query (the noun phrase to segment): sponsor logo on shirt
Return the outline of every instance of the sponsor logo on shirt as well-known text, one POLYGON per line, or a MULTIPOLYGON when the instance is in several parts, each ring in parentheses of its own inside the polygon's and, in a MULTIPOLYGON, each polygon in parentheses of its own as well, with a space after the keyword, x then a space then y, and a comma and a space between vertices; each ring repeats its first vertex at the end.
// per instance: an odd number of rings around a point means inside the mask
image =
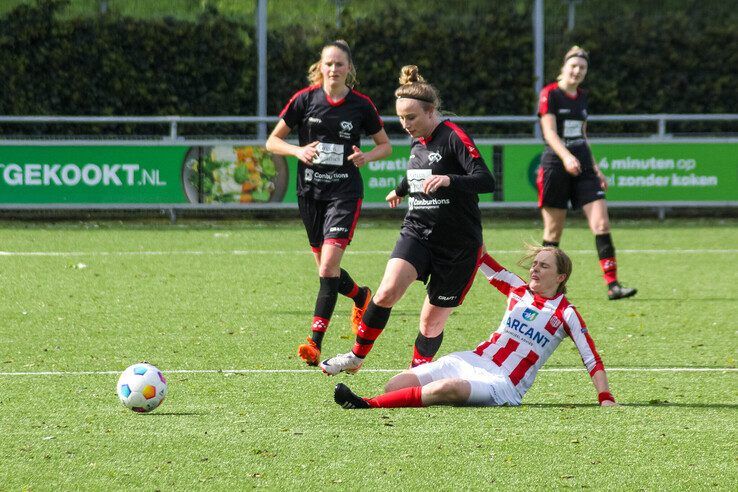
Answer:
POLYGON ((442 158, 441 154, 436 152, 434 152, 429 154, 428 158, 431 163, 434 163, 440 161, 442 158))
MULTIPOLYGON (((523 335, 532 341, 538 343, 541 347, 545 347, 550 341, 550 339, 542 333, 525 323, 517 319, 508 316, 506 323, 507 328, 523 335)), ((516 338, 520 338, 517 335, 516 338)))
POLYGON ((353 129, 353 125, 351 121, 341 121, 340 123, 341 131, 339 131, 339 136, 342 138, 346 139, 350 139, 351 137, 351 130, 353 129))
POLYGON ((536 319, 539 313, 534 310, 530 308, 526 308, 522 315, 523 318, 528 321, 532 321, 536 319))
POLYGON ((422 199, 411 197, 408 200, 408 206, 410 210, 421 209, 437 209, 444 205, 449 205, 452 201, 449 199, 439 199, 435 198, 429 199, 422 199))
POLYGON ((312 169, 305 169, 305 182, 311 182, 313 179, 313 175, 314 173, 312 169))
POLYGON ((558 110, 558 113, 563 114, 567 114, 571 112, 571 110, 567 108, 563 108, 558 110))

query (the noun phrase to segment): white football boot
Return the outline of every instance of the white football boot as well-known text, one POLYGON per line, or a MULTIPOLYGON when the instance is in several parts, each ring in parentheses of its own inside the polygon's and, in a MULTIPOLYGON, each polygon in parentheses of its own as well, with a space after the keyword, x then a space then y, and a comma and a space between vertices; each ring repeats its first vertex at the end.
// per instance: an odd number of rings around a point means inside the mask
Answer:
POLYGON ((356 373, 360 368, 363 363, 364 359, 357 356, 352 352, 349 352, 344 354, 340 354, 325 360, 320 363, 320 368, 328 375, 335 375, 341 372, 356 373))

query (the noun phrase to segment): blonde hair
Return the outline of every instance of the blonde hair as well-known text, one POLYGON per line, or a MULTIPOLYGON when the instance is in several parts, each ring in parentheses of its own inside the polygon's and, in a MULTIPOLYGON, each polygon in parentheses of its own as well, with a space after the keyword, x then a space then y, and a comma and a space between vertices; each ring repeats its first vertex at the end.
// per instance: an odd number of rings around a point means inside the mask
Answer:
POLYGON ((341 50, 347 55, 349 66, 349 72, 346 79, 346 85, 352 88, 358 83, 356 75, 356 71, 351 54, 350 48, 346 40, 338 39, 323 46, 321 50, 321 58, 309 67, 307 76, 308 80, 311 85, 323 85, 323 76, 321 70, 321 66, 323 54, 327 48, 335 47, 341 50))
POLYGON ((399 79, 400 86, 396 89, 395 93, 396 99, 405 98, 415 99, 421 102, 424 110, 428 111, 432 109, 440 110, 441 102, 438 91, 421 76, 416 65, 407 65, 402 67, 399 79))
POLYGON ((580 57, 586 60, 589 65, 589 53, 578 45, 574 45, 567 51, 563 59, 563 62, 561 66, 559 75, 557 76, 557 80, 561 80, 563 77, 563 69, 569 59, 575 57, 580 57))
POLYGON ((532 261, 540 252, 549 252, 553 253, 556 261, 557 274, 566 274, 565 279, 558 285, 556 294, 566 294, 567 291, 566 284, 570 277, 573 269, 573 265, 571 260, 567 254, 557 247, 549 246, 539 246, 526 243, 525 248, 527 252, 518 262, 518 265, 529 269, 532 261))

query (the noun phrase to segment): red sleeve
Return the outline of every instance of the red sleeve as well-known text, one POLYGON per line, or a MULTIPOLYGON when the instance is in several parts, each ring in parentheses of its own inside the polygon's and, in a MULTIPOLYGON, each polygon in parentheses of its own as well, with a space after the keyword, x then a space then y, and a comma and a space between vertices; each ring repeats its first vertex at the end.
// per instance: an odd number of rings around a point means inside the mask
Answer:
POLYGON ((503 295, 509 295, 511 289, 520 287, 527 284, 519 276, 507 270, 494 260, 489 254, 485 254, 481 260, 480 269, 487 278, 490 284, 499 290, 503 295))
POLYGON ((597 351, 593 340, 589 334, 585 323, 578 312, 573 306, 569 306, 564 311, 564 329, 574 342, 579 352, 583 362, 591 377, 599 370, 604 370, 604 365, 597 351))

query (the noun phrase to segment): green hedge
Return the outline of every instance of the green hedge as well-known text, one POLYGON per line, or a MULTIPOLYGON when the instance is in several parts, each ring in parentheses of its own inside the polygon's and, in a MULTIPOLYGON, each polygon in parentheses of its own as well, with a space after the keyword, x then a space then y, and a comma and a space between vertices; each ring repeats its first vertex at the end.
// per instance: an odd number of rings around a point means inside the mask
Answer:
MULTIPOLYGON (((113 15, 68 19, 59 15, 69 0, 37 0, 35 4, 19 6, 0 19, 0 81, 0 114, 13 115, 251 115, 256 113, 256 51, 254 25, 207 9, 195 22, 169 18, 144 20, 113 15)), ((293 92, 306 85, 306 69, 317 57, 324 41, 340 37, 350 41, 361 82, 357 89, 370 95, 384 115, 394 113, 394 91, 400 66, 411 63, 419 65, 423 74, 439 89, 447 111, 465 115, 532 114, 537 95, 533 94, 531 12, 528 3, 516 1, 513 8, 498 8, 504 1, 458 13, 444 3, 426 11, 405 9, 390 1, 378 16, 352 18, 350 3, 343 13, 340 30, 334 24, 281 27, 268 31, 268 114, 277 114, 293 92)), ((591 113, 656 113, 735 112, 738 105, 734 69, 738 64, 738 30, 734 16, 695 15, 695 11, 670 10, 644 17, 631 8, 609 23, 579 23, 574 31, 559 36, 559 45, 547 45, 547 53, 562 52, 575 41, 591 51, 592 61, 586 85, 591 87, 591 113)), ((34 132, 116 134, 166 133, 165 127, 64 126, 34 127, 34 132)), ((250 133, 254 128, 214 125, 208 128, 182 128, 183 133, 250 133)), ((555 79, 559 62, 547 59, 546 81, 555 79)), ((31 133, 29 127, 3 125, 0 133, 31 133)))

